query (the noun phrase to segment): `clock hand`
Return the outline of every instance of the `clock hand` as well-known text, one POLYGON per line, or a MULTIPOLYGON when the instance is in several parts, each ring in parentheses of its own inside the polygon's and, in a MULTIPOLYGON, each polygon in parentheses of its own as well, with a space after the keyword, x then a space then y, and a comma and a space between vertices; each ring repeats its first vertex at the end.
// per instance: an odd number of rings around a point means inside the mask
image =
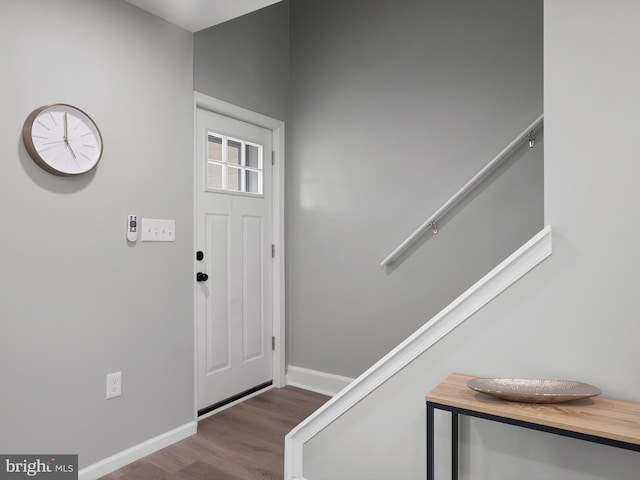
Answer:
POLYGON ((76 156, 70 144, 66 140, 66 144, 69 150, 72 155, 73 159, 76 160, 76 156))
POLYGON ((68 129, 67 124, 67 112, 64 112, 64 124, 63 122, 64 128, 63 141, 65 145, 65 146, 68 150, 70 147, 68 142, 67 129, 68 129))
POLYGON ((69 142, 68 135, 68 123, 67 112, 64 112, 64 134, 63 141, 70 152, 73 158, 73 160, 77 162, 77 158, 69 142))

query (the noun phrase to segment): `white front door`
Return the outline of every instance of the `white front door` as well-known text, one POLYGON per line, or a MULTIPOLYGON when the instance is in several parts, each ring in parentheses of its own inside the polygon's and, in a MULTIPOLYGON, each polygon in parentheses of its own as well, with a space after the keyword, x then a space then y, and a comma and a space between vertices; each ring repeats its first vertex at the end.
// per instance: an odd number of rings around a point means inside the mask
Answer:
POLYGON ((272 131, 198 108, 197 112, 196 161, 196 192, 197 296, 197 408, 201 414, 242 394, 267 385, 272 381, 272 260, 271 256, 272 234, 272 190, 271 171, 272 131))

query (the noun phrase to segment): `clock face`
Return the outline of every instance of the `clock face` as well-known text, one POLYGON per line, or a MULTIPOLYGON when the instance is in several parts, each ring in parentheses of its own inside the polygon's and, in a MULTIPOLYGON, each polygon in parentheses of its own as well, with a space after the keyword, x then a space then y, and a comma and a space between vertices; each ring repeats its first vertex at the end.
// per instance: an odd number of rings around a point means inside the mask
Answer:
POLYGON ((62 104, 54 104, 37 109, 28 116, 23 127, 23 138, 27 151, 36 163, 49 172, 57 175, 70 176, 86 173, 96 167, 102 155, 102 139, 99 129, 90 117, 82 111, 70 105, 62 104))

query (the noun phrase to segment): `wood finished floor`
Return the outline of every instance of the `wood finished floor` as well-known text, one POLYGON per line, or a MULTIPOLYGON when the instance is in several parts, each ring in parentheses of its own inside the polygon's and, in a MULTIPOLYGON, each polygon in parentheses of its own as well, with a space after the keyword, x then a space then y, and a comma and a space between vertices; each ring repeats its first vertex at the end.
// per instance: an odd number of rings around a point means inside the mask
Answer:
POLYGON ((272 389, 199 422, 197 434, 152 454, 106 476, 101 480, 282 480, 284 473, 284 436, 296 425, 327 401, 329 397, 293 387, 287 387, 280 389, 272 389))

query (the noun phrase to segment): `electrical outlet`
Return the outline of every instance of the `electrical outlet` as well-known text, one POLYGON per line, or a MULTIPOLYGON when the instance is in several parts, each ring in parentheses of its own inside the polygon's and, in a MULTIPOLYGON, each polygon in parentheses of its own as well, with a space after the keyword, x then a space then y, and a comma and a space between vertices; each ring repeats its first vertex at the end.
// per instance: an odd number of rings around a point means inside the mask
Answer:
POLYGON ((114 398, 120 396, 121 396, 122 384, 122 372, 115 372, 107 375, 106 388, 106 399, 114 398))

